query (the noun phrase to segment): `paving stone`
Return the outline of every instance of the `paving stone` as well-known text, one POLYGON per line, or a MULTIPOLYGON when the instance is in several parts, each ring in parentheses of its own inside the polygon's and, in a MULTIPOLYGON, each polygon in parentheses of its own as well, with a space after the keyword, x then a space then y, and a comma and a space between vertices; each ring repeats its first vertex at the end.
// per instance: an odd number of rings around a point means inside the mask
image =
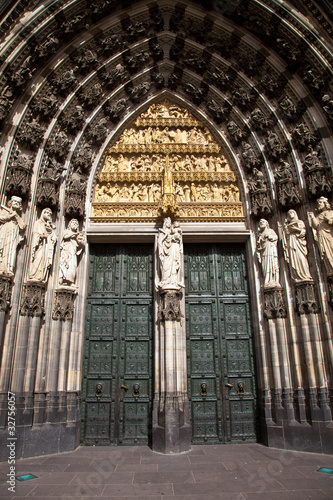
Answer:
POLYGON ((116 496, 116 497, 137 496, 146 498, 150 498, 151 496, 162 495, 171 495, 173 494, 173 489, 172 484, 135 484, 131 485, 106 485, 106 486, 103 492, 102 497, 108 497, 112 498, 116 496))

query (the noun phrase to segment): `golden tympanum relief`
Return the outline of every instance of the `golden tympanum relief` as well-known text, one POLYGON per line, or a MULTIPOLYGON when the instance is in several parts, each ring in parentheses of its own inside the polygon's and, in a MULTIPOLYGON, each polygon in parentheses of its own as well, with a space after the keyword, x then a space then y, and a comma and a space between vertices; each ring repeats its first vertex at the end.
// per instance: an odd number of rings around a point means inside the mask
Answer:
POLYGON ((158 104, 154 104, 136 120, 135 125, 125 130, 117 143, 110 148, 102 169, 97 178, 91 221, 98 222, 154 221, 159 217, 176 216, 179 221, 243 221, 244 217, 237 184, 237 177, 231 170, 219 147, 214 141, 208 129, 190 115, 186 109, 182 109, 168 101, 158 104))

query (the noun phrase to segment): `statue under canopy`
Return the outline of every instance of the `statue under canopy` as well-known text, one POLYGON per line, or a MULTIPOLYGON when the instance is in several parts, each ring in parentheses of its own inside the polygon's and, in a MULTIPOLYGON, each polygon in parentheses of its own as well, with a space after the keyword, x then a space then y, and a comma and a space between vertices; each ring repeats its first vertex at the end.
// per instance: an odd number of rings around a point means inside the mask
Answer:
POLYGON ((17 248, 24 237, 23 235, 26 227, 26 225, 21 217, 22 207, 22 198, 13 195, 8 203, 8 207, 1 206, 0 211, 0 274, 9 276, 13 276, 15 267, 17 248))
POLYGON ((271 229, 267 220, 261 219, 259 222, 259 233, 257 241, 257 245, 258 259, 261 264, 264 280, 264 289, 275 288, 280 288, 279 279, 279 267, 277 247, 278 236, 273 229, 271 229))
POLYGON ((288 210, 287 219, 283 227, 281 225, 279 229, 282 240, 285 258, 288 263, 289 264, 292 278, 296 283, 307 281, 313 281, 310 272, 307 257, 308 252, 306 238, 306 231, 304 222, 298 218, 298 216, 295 210, 288 210))
POLYGON ((33 231, 32 243, 31 244, 32 249, 30 266, 28 276, 29 281, 34 281, 44 283, 46 283, 48 278, 49 270, 52 264, 54 248, 56 241, 55 227, 52 221, 52 212, 50 208, 45 208, 42 212, 40 218, 35 223, 33 231))
POLYGON ((72 219, 69 223, 67 228, 64 232, 62 242, 60 248, 60 266, 59 285, 67 287, 76 288, 75 284, 77 267, 77 258, 83 251, 85 244, 85 238, 83 233, 79 231, 79 223, 77 219, 72 219))
POLYGON ((169 290, 171 289, 178 290, 184 286, 183 273, 183 250, 182 233, 178 222, 172 223, 170 218, 164 219, 163 228, 159 229, 158 242, 158 262, 159 280, 156 286, 161 290, 169 290))
POLYGON ((333 275, 333 210, 331 210, 331 206, 326 197, 320 197, 317 201, 317 208, 320 213, 317 217, 311 212, 308 212, 311 227, 312 227, 320 252, 321 259, 323 260, 326 270, 327 276, 332 277, 333 275))

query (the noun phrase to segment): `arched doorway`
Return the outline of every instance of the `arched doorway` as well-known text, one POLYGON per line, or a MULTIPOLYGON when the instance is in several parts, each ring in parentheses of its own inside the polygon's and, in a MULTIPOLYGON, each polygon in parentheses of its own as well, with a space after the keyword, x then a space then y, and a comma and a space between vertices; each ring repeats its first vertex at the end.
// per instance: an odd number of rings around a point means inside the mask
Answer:
MULTIPOLYGON (((178 422, 179 427, 186 427, 194 443, 217 443, 251 441, 256 439, 255 385, 245 252, 244 244, 187 244, 185 236, 184 246, 185 266, 184 310, 179 320, 187 340, 162 355, 158 351, 165 340, 158 339, 161 304, 153 278, 153 260, 156 274, 156 252, 151 244, 91 244, 87 310, 85 360, 83 388, 83 414, 82 439, 84 444, 150 444, 156 427, 166 426, 163 407, 171 397, 190 410, 181 409, 183 423, 178 422), (175 369, 184 383, 178 383, 172 394, 163 388, 161 372, 175 369), (165 357, 179 357, 188 362, 168 365, 165 357), (153 400, 158 409, 153 413, 153 400), (154 370, 152 360, 155 351, 154 370)), ((125 237, 127 224, 135 224, 139 233, 143 223, 151 223, 151 237, 155 236, 163 218, 170 217, 182 227, 183 223, 197 224, 196 240, 202 239, 202 225, 214 223, 244 223, 244 216, 237 176, 232 170, 219 145, 214 140, 209 129, 186 109, 165 98, 154 103, 123 131, 118 141, 109 148, 96 179, 90 220, 97 233, 99 225, 120 225, 118 238, 125 237)), ((174 451, 180 447, 179 443, 173 443, 174 451)))

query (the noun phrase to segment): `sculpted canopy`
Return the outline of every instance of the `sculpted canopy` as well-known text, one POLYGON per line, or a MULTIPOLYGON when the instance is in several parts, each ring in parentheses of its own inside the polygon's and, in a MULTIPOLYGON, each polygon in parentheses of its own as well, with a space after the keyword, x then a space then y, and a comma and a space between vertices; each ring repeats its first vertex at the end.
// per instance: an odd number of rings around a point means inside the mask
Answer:
POLYGON ((154 104, 144 113, 136 119, 135 123, 125 130, 118 141, 109 149, 103 166, 97 178, 93 203, 92 222, 100 222, 153 221, 164 216, 177 216, 178 221, 244 221, 244 215, 235 173, 231 171, 219 145, 214 140, 208 129, 186 110, 166 100, 162 103, 154 104))

